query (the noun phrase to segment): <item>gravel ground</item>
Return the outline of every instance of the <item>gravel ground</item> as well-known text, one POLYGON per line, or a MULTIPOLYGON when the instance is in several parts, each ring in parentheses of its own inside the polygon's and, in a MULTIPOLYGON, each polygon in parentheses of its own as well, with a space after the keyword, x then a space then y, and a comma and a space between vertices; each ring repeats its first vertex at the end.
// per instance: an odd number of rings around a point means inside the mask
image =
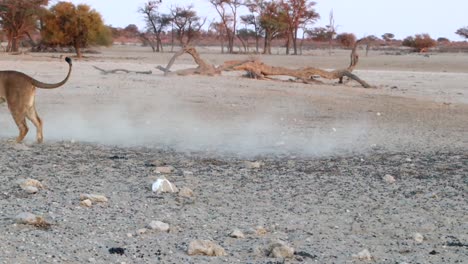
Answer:
POLYGON ((377 263, 463 263, 468 257, 467 215, 468 157, 466 151, 445 150, 425 153, 412 152, 396 153, 376 149, 367 154, 307 158, 289 155, 248 159, 262 163, 261 168, 250 168, 247 160, 230 156, 212 155, 208 153, 184 153, 152 148, 123 148, 91 144, 60 142, 43 145, 16 145, 4 141, 0 143, 1 161, 0 213, 3 217, 0 223, 2 251, 0 259, 3 263, 83 263, 87 262, 108 263, 249 263, 283 263, 282 259, 269 258, 261 252, 272 240, 279 239, 285 241, 297 251, 295 257, 285 262, 351 263, 357 259, 352 256, 367 248, 377 263), (195 192, 194 198, 185 198, 172 194, 155 194, 151 192, 151 184, 158 176, 155 172, 155 165, 171 165, 176 169, 166 177, 179 187, 188 187, 195 192), (196 239, 209 239, 224 247, 228 255, 224 257, 187 256, 188 243, 196 239), (39 229, 32 226, 17 224, 11 218, 21 212, 29 212, 43 216, 53 224, 49 229, 39 229), (47 187, 36 194, 26 194, 18 187, 17 180, 23 178, 35 178, 47 187), (79 196, 83 193, 104 194, 110 202, 86 208, 79 205, 79 196), (139 235, 135 234, 137 230, 145 227, 153 219, 171 224, 170 233, 149 232, 139 235), (247 238, 237 239, 227 236, 233 229, 241 229, 247 238), (387 173, 395 178, 395 183, 388 183, 382 179, 387 173), (123 255, 109 253, 111 248, 124 248, 123 255), (424 237, 423 242, 416 242, 414 236, 417 232, 424 237), (267 229, 265 234, 254 233, 259 226, 267 229))

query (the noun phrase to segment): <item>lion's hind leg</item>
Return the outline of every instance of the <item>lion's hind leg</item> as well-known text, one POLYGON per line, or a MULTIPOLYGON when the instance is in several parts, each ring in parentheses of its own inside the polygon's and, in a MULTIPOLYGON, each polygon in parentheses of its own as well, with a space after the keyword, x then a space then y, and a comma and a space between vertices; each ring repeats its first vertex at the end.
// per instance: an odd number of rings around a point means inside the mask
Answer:
POLYGON ((24 113, 20 112, 12 112, 13 118, 19 130, 19 134, 16 140, 17 143, 21 143, 25 137, 29 130, 26 123, 26 116, 24 113))
POLYGON ((35 125, 37 133, 36 134, 36 138, 38 143, 42 143, 43 141, 43 131, 42 126, 43 128, 43 123, 40 117, 39 117, 35 108, 35 105, 31 106, 26 113, 26 117, 35 125))

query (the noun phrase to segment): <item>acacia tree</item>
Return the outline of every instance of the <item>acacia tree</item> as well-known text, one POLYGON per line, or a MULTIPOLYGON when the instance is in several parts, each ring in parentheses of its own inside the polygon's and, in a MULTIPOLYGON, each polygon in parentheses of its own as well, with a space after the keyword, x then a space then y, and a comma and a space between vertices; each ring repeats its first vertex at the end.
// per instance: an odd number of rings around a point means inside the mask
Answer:
POLYGON ((389 42, 393 40, 395 36, 393 33, 386 33, 382 35, 382 39, 386 41, 387 42, 389 42))
POLYGON ((341 33, 336 36, 336 40, 344 47, 347 48, 353 48, 357 40, 355 35, 351 33, 341 33))
POLYGON ((89 6, 88 5, 80 4, 76 6, 69 2, 60 2, 50 8, 49 12, 45 15, 44 22, 44 26, 41 33, 44 43, 47 45, 72 46, 74 48, 78 58, 82 57, 81 49, 93 44, 102 45, 110 45, 112 42, 110 29, 104 25, 100 14, 89 6))
POLYGON ((287 30, 287 36, 286 53, 289 54, 290 40, 292 41, 292 45, 294 50, 294 55, 298 54, 297 40, 298 38, 298 32, 300 28, 306 28, 307 24, 315 22, 320 16, 314 9, 316 3, 308 0, 282 0, 281 2, 282 8, 286 14, 287 30))
POLYGON ((429 48, 436 46, 437 44, 435 40, 431 38, 429 34, 418 34, 413 37, 414 36, 409 36, 403 40, 402 45, 404 46, 411 47, 415 49, 420 52, 424 52, 425 51, 429 48))
POLYGON ((282 7, 278 2, 273 1, 264 3, 260 17, 260 23, 264 31, 265 36, 264 39, 264 54, 271 54, 271 46, 272 40, 284 33, 288 27, 287 19, 287 15, 285 11, 282 7))
POLYGON ((246 25, 252 26, 255 34, 256 49, 256 53, 259 53, 259 49, 260 37, 261 39, 263 33, 263 29, 261 26, 261 21, 260 16, 264 2, 263 0, 246 0, 244 4, 248 9, 251 13, 247 15, 244 15, 240 17, 243 23, 246 25))
POLYGON ((468 40, 468 27, 465 27, 458 29, 455 33, 461 36, 462 37, 467 38, 468 40))
POLYGON ((182 46, 186 46, 190 44, 193 40, 199 37, 201 29, 206 21, 206 18, 202 20, 197 14, 192 5, 185 7, 176 7, 171 10, 172 16, 172 20, 176 31, 176 35, 177 39, 182 46))
POLYGON ((212 22, 210 25, 210 30, 212 30, 213 31, 215 36, 217 37, 215 38, 220 40, 221 49, 221 52, 224 53, 225 42, 226 38, 226 29, 222 23, 220 22, 212 22))
POLYGON ((234 50, 234 46, 235 34, 237 31, 237 14, 239 7, 243 4, 241 0, 210 0, 210 2, 215 8, 219 16, 220 16, 221 22, 225 28, 228 42, 228 52, 233 54, 234 50))
POLYGON ((38 17, 41 12, 48 5, 48 0, 0 0, 0 24, 8 39, 8 44, 6 50, 8 52, 17 52, 19 49, 19 43, 22 38, 26 36, 30 37, 29 33, 37 28, 38 17))
POLYGON ((161 34, 165 28, 171 24, 173 17, 169 14, 162 14, 158 12, 159 5, 162 1, 148 1, 143 7, 139 8, 139 12, 145 16, 145 21, 147 25, 147 34, 142 34, 141 36, 151 47, 154 52, 158 52, 163 51, 163 48, 161 38, 161 34), (156 41, 153 41, 153 36, 156 41))

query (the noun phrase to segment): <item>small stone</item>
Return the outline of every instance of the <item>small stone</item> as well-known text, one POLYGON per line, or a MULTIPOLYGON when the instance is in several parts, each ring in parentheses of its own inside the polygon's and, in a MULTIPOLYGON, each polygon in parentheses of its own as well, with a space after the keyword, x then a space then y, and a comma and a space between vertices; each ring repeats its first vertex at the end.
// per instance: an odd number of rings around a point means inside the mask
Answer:
POLYGON ((238 229, 234 229, 229 235, 230 237, 235 238, 245 238, 245 236, 242 231, 241 231, 238 229))
POLYGON ((226 256, 226 253, 224 249, 220 246, 210 241, 206 240, 195 240, 191 242, 190 242, 187 253, 190 255, 197 255, 216 256, 226 256))
POLYGON ((40 181, 33 179, 27 179, 20 182, 20 187, 32 186, 38 188, 43 189, 44 187, 40 181))
POLYGON ((412 162, 412 159, 410 158, 406 158, 405 161, 408 162, 412 162))
POLYGON ((18 214, 15 218, 17 224, 23 224, 32 225, 36 227, 43 228, 48 228, 52 225, 50 223, 46 221, 43 217, 30 213, 26 212, 21 212, 23 213, 18 214))
POLYGON ((422 243, 424 241, 424 237, 423 235, 419 233, 415 233, 413 236, 414 240, 418 243, 422 243))
POLYGON ((152 191, 158 193, 166 193, 166 192, 170 193, 174 193, 179 191, 177 187, 172 183, 164 177, 161 177, 154 182, 152 186, 152 191))
POLYGON ((372 255, 370 253, 367 249, 365 249, 363 250, 357 254, 351 256, 353 256, 353 257, 363 261, 372 261, 373 259, 372 255))
POLYGON ((89 199, 84 199, 86 200, 82 200, 80 203, 81 206, 86 207, 91 207, 92 205, 92 201, 89 199))
POLYGON ((184 187, 179 191, 179 196, 189 198, 193 197, 194 195, 193 191, 190 188, 184 187))
POLYGON ((165 174, 169 174, 173 172, 174 168, 175 167, 169 166, 158 166, 160 167, 156 167, 155 172, 158 173, 165 174))
POLYGON ((377 116, 381 116, 381 113, 379 112, 376 113, 377 116))
POLYGON ((256 235, 262 236, 267 234, 268 232, 264 227, 260 226, 258 226, 255 231, 256 235))
POLYGON ((245 168, 250 169, 258 169, 262 167, 263 165, 263 163, 258 161, 253 162, 249 161, 244 161, 244 164, 245 168))
POLYGON ((383 178, 383 179, 386 183, 391 184, 395 183, 396 180, 395 179, 392 175, 386 174, 383 178))
POLYGON ((138 229, 136 232, 137 235, 141 235, 146 233, 147 231, 147 229, 145 228, 140 228, 142 229, 138 229))
POLYGON ((33 186, 27 186, 22 188, 26 193, 33 194, 37 193, 39 191, 38 188, 37 188, 33 186))
POLYGON ((108 202, 108 200, 105 196, 101 195, 91 194, 81 194, 80 197, 80 201, 87 200, 87 199, 93 202, 108 202))
POLYGON ((193 176, 193 172, 189 171, 183 171, 183 175, 186 176, 193 176))
POLYGON ((169 232, 170 227, 169 224, 159 221, 151 221, 148 225, 147 227, 152 230, 155 230, 161 232, 169 232))
POLYGON ((273 242, 269 245, 268 254, 269 257, 282 258, 292 258, 294 255, 294 248, 291 247, 287 245, 284 241, 279 240, 273 242))
POLYGON ((127 233, 127 237, 129 238, 133 237, 133 234, 131 233, 127 233))

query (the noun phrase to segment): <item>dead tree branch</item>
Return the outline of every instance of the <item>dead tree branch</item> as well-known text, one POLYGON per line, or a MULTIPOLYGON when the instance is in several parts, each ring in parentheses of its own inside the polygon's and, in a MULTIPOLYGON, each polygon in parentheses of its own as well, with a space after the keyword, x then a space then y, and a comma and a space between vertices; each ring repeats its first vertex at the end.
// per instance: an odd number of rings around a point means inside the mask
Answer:
POLYGON ((178 57, 185 53, 187 53, 193 57, 198 66, 197 68, 179 70, 174 73, 181 75, 188 75, 195 74, 212 76, 216 75, 220 75, 222 71, 247 71, 251 77, 258 79, 271 79, 270 76, 288 76, 295 77, 296 79, 305 83, 314 83, 321 82, 316 79, 318 78, 322 78, 331 80, 338 79, 339 83, 343 83, 343 78, 347 77, 359 83, 365 88, 371 88, 369 84, 352 73, 359 60, 359 57, 356 51, 358 44, 363 40, 360 40, 355 43, 350 56, 350 65, 345 69, 329 71, 317 68, 311 67, 296 69, 292 69, 267 65, 257 60, 227 61, 217 67, 204 61, 194 47, 185 47, 174 55, 166 67, 158 66, 157 68, 167 74, 170 72, 170 68, 178 57))
POLYGON ((128 73, 145 74, 152 74, 152 71, 133 71, 125 69, 119 69, 105 70, 96 66, 93 66, 94 68, 98 70, 103 74, 114 74, 120 72, 128 73))

